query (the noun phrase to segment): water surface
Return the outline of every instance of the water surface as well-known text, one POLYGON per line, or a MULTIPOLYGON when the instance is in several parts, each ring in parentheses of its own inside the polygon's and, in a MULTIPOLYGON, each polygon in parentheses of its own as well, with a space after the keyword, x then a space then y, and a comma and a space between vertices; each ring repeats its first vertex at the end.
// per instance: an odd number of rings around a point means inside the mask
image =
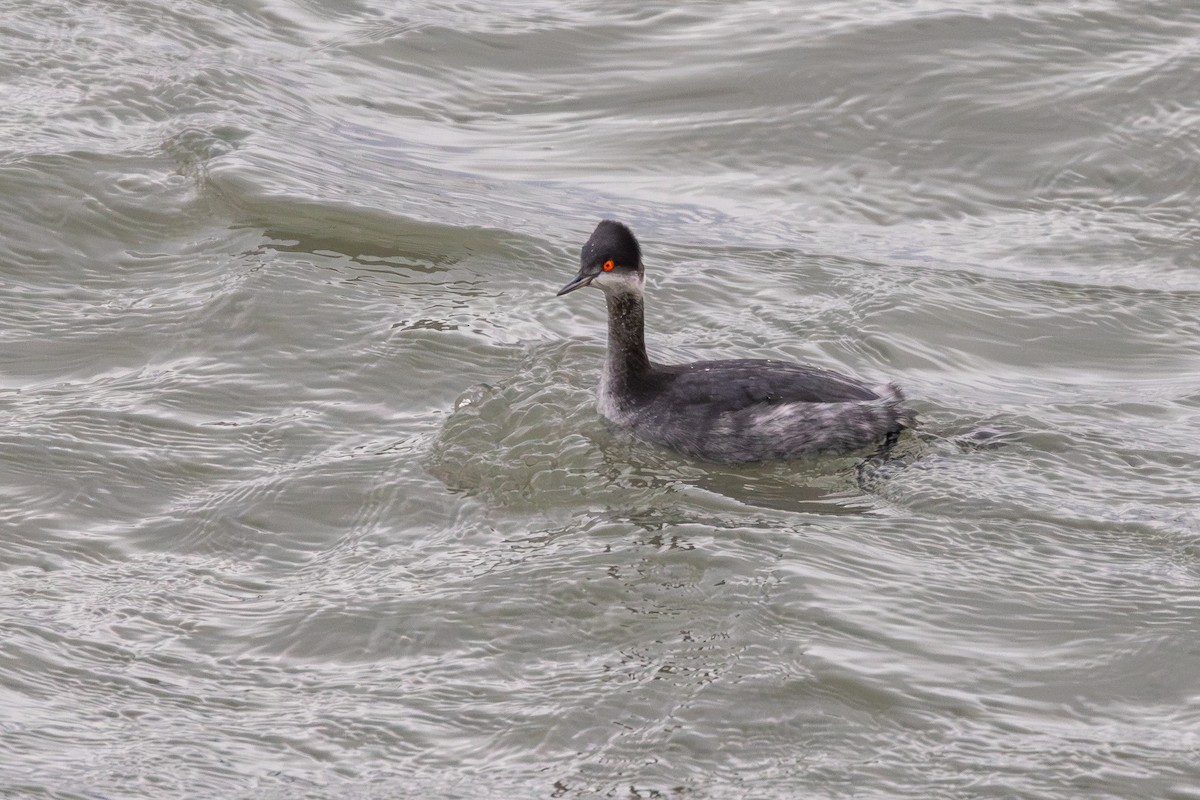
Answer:
POLYGON ((666 798, 1200 798, 1200 133, 1200 14, 1190 3, 844 3, 427 5, 419 9, 378 2, 105 3, 0 1, 0 655, 0 795, 23 798, 661 797, 666 798), (593 395, 604 350, 599 293, 552 296, 577 268, 578 247, 604 215, 631 223, 647 251, 649 342, 657 359, 790 358, 904 386, 923 423, 887 464, 840 459, 734 468, 695 463, 625 438, 599 421, 593 395))

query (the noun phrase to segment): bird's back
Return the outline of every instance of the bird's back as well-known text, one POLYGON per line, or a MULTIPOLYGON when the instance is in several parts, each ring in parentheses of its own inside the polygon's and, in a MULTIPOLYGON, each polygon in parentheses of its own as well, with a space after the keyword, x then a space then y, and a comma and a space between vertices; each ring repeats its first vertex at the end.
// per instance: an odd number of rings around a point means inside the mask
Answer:
POLYGON ((912 425, 914 413, 903 405, 903 395, 891 384, 874 387, 828 370, 789 362, 742 359, 654 367, 639 380, 631 380, 618 423, 642 437, 704 459, 722 462, 742 462, 798 458, 823 453, 850 452, 867 447, 912 425))

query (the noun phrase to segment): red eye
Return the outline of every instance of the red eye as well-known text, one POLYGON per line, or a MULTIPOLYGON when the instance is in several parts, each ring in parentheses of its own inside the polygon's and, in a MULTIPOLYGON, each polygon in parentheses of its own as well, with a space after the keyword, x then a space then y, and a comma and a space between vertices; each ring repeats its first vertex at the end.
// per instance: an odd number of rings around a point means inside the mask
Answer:
POLYGON ((614 262, 611 260, 606 260, 602 266, 603 271, 611 271, 614 267, 614 262))

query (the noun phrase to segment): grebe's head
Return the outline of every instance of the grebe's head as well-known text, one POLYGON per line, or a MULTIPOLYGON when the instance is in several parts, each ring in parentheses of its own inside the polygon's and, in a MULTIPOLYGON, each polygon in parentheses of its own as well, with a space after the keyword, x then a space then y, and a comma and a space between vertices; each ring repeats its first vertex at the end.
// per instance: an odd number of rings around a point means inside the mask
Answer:
POLYGON ((560 296, 585 286, 591 285, 601 289, 607 294, 616 293, 642 293, 644 273, 640 247, 632 231, 623 223, 611 220, 601 220, 581 251, 581 267, 576 277, 556 293, 560 296))

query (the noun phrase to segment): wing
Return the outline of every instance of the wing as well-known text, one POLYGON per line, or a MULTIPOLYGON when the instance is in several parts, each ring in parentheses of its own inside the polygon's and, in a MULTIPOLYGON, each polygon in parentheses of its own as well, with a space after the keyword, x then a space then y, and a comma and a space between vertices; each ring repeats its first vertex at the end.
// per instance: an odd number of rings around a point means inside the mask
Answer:
POLYGON ((796 363, 753 359, 705 361, 662 368, 666 374, 666 385, 660 387, 660 399, 678 407, 694 403, 715 404, 728 410, 760 404, 794 403, 798 402, 821 403, 850 402, 879 399, 879 395, 865 383, 832 371, 796 363))

